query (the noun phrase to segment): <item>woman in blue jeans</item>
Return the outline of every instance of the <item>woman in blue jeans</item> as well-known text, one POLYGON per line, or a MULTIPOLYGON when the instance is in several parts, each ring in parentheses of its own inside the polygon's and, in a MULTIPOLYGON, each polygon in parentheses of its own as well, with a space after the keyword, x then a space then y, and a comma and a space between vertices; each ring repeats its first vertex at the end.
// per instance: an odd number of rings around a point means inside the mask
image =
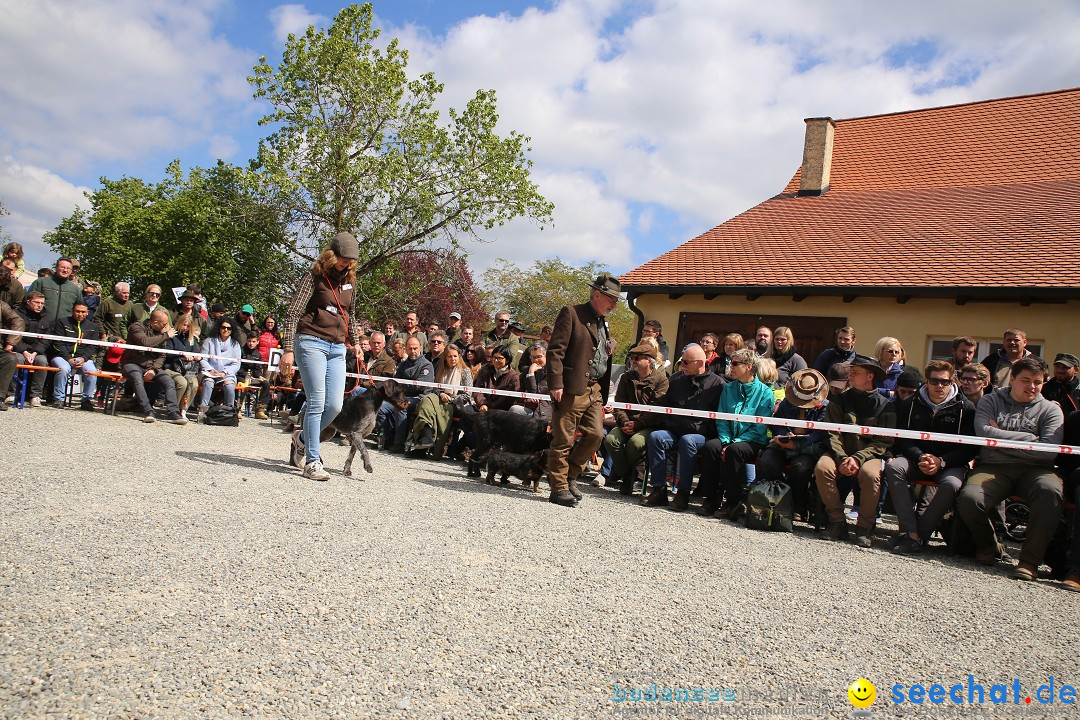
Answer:
POLYGON ((288 373, 295 361, 302 378, 307 400, 301 428, 293 433, 289 462, 303 470, 303 477, 324 482, 330 476, 323 467, 319 452, 320 432, 331 424, 343 405, 346 377, 345 356, 348 345, 359 351, 358 327, 348 319, 354 316, 356 271, 359 244, 349 232, 339 232, 315 262, 311 270, 302 277, 283 321, 281 345, 285 351, 280 362, 281 372, 288 373))

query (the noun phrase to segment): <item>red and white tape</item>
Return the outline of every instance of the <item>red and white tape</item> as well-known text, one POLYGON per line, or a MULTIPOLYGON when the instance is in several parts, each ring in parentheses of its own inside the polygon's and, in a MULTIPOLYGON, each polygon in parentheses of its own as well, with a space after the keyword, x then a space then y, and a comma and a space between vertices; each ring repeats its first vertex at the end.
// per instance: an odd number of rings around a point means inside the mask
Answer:
MULTIPOLYGON (((1002 440, 990 438, 867 426, 805 421, 800 420, 644 405, 629 403, 613 403, 608 407, 659 414, 748 423, 802 429, 929 441, 1060 454, 1080 454, 1080 446, 1058 445, 1044 443, 1002 440)), ((550 395, 441 383, 347 373, 346 377, 380 381, 391 379, 400 384, 460 392, 476 393, 542 401, 550 401, 550 395)), ((200 353, 185 353, 181 351, 104 341, 80 340, 85 344, 178 355, 186 354, 204 358, 237 359, 200 353)), ((73 340, 68 337, 9 330, 2 330, 6 334, 12 334, 52 340, 73 344, 73 340)), ((267 365, 264 361, 241 360, 245 363, 267 365)))

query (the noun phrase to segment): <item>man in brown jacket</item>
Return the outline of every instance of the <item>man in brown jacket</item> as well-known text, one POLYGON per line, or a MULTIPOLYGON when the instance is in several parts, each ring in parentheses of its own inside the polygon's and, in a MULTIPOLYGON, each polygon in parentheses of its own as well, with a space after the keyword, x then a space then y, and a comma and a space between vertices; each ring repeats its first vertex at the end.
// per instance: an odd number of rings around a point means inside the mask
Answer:
MULTIPOLYGON (((16 369, 17 359, 14 349, 22 340, 22 336, 0 333, 0 411, 8 410, 5 398, 16 369)), ((0 328, 8 330, 21 331, 25 330, 24 320, 8 305, 0 300, 0 328)))
POLYGON ((614 347, 605 318, 615 308, 621 293, 621 284, 617 278, 603 272, 592 284, 590 302, 562 308, 557 317, 547 352, 547 380, 553 406, 552 439, 547 462, 548 477, 551 491, 550 502, 574 508, 582 496, 574 481, 603 441, 603 405, 608 394, 611 372, 611 357, 614 347), (575 446, 574 439, 577 429, 582 436, 575 446))

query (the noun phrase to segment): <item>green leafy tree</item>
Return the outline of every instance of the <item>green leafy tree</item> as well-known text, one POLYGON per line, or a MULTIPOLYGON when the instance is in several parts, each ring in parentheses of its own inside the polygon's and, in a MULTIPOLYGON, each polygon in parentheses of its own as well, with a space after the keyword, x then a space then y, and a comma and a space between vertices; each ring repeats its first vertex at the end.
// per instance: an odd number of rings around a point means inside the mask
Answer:
POLYGON ((281 208, 298 233, 291 252, 310 261, 327 238, 340 229, 353 231, 361 242, 359 270, 362 282, 372 277, 368 272, 399 256, 428 247, 455 247, 460 237, 495 228, 516 217, 527 217, 542 224, 550 222, 553 206, 540 195, 529 177, 528 138, 513 131, 503 138, 494 132, 498 118, 494 91, 479 90, 462 111, 449 110, 449 123, 441 124, 435 105, 443 87, 430 72, 410 81, 406 73, 408 53, 392 39, 383 50, 375 46, 380 31, 373 29, 371 4, 344 7, 327 31, 309 27, 302 36, 290 35, 280 65, 275 68, 262 57, 249 80, 255 89, 254 97, 267 101, 273 110, 259 121, 277 129, 262 141, 254 164, 265 196, 281 208))
POLYGON ((58 252, 81 259, 84 275, 103 281, 106 287, 123 280, 132 284, 136 299, 150 282, 159 284, 166 290, 194 282, 200 284, 205 295, 234 308, 249 302, 261 313, 279 310, 289 290, 282 282, 295 280, 300 270, 283 248, 287 243, 287 226, 276 209, 263 202, 255 193, 243 169, 221 162, 208 169, 193 168, 185 178, 177 160, 168 166, 165 179, 155 185, 130 176, 117 180, 101 179, 102 187, 89 195, 90 210, 77 210, 44 238, 58 252))
MULTIPOLYGON (((523 269, 502 258, 481 276, 488 304, 497 311, 506 310, 526 327, 526 334, 537 335, 543 326, 553 324, 561 307, 586 302, 590 296, 589 286, 605 268, 601 263, 593 262, 577 267, 566 264, 557 257, 552 259, 536 260, 530 269, 523 269)), ((622 352, 635 338, 636 318, 624 302, 620 301, 608 318, 611 335, 618 343, 617 358, 622 357, 622 352)))

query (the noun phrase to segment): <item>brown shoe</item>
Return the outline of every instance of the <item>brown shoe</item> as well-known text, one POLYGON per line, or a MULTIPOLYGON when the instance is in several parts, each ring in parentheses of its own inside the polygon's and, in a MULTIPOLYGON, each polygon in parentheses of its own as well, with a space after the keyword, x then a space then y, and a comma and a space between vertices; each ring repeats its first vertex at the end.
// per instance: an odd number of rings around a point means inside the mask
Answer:
POLYGON ((1067 590, 1074 592, 1080 592, 1080 571, 1073 571, 1068 574, 1062 583, 1062 587, 1067 590))
POLYGON ((577 485, 575 480, 568 480, 568 491, 578 502, 584 497, 577 485))
POLYGON ((572 508, 577 506, 578 500, 571 494, 569 490, 563 489, 564 490, 553 491, 549 498, 549 502, 563 506, 572 508))
POLYGON ((977 562, 982 565, 991 566, 995 565, 1000 554, 998 547, 995 545, 990 545, 977 548, 974 557, 977 562))
POLYGON ((1031 564, 1020 560, 1009 575, 1014 579, 1025 581, 1032 581, 1038 578, 1038 569, 1031 564))

